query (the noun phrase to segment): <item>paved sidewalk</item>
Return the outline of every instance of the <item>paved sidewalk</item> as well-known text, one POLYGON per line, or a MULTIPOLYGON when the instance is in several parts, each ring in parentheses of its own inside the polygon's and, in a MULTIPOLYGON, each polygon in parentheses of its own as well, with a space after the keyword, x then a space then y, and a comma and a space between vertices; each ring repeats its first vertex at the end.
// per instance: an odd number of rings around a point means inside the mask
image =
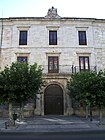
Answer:
POLYGON ((88 120, 84 118, 82 118, 75 116, 37 116, 33 118, 25 118, 23 122, 20 122, 16 121, 16 123, 15 127, 7 127, 7 129, 5 129, 5 121, 6 123, 7 119, 2 119, 1 117, 0 122, 0 132, 70 132, 79 131, 77 132, 82 131, 105 131, 105 117, 103 120, 103 124, 101 125, 99 125, 99 121, 97 119, 93 119, 92 123, 88 118, 88 120))

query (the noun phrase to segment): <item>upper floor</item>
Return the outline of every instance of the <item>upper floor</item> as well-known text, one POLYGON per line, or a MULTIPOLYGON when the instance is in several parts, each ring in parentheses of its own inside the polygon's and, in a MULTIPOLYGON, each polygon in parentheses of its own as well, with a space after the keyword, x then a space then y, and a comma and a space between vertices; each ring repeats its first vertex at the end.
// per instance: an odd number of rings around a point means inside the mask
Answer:
POLYGON ((70 73, 85 70, 93 70, 100 69, 105 68, 105 20, 103 19, 76 18, 60 17, 57 13, 57 9, 53 8, 49 9, 47 15, 44 17, 20 17, 6 18, 0 19, 0 50, 3 50, 0 54, 0 67, 3 69, 6 65, 10 65, 13 61, 25 61, 31 64, 35 63, 35 62, 42 66, 44 70, 43 73, 53 74, 66 73, 70 73))
POLYGON ((78 18, 73 18, 61 17, 57 14, 57 10, 53 7, 49 9, 47 15, 44 17, 25 17, 1 18, 0 21, 0 43, 3 49, 4 48, 8 48, 13 47, 17 48, 20 47, 25 47, 29 48, 33 47, 36 48, 40 47, 44 48, 49 47, 65 47, 63 48, 70 47, 72 48, 77 47, 94 47, 96 48, 105 47, 105 20, 101 19, 78 18))

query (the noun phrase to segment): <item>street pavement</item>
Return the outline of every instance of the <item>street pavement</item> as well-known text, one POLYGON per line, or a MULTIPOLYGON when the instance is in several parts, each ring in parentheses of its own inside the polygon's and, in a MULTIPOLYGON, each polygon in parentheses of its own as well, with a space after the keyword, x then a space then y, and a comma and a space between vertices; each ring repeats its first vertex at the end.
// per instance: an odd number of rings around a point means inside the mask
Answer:
POLYGON ((6 128, 5 123, 6 122, 9 120, 5 118, 0 118, 0 133, 11 132, 17 132, 21 133, 21 132, 25 133, 30 132, 37 132, 41 133, 46 132, 52 133, 59 132, 57 133, 66 132, 72 133, 75 132, 91 132, 96 131, 100 132, 105 131, 105 118, 103 118, 102 125, 99 124, 99 122, 98 118, 93 118, 93 121, 90 121, 90 120, 83 117, 73 116, 36 116, 32 118, 24 118, 24 120, 20 122, 18 120, 15 122, 15 126, 10 126, 6 128))

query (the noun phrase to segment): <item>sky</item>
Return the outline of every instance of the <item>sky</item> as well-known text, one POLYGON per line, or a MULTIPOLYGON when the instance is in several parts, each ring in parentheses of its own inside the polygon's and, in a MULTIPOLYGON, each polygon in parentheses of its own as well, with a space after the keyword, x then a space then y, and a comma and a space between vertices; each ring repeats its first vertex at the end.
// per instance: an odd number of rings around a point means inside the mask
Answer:
POLYGON ((0 0, 0 17, 6 18, 13 17, 42 17, 46 16, 48 9, 52 7, 57 8, 58 15, 62 17, 71 17, 88 18, 92 18, 105 19, 105 0, 0 0))

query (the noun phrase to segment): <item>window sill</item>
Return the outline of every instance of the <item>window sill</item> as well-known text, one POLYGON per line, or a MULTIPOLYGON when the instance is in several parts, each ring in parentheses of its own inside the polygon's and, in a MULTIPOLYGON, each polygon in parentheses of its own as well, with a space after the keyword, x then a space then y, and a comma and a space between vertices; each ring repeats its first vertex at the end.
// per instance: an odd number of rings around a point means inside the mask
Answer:
POLYGON ((29 45, 19 45, 19 47, 27 47, 29 45))

